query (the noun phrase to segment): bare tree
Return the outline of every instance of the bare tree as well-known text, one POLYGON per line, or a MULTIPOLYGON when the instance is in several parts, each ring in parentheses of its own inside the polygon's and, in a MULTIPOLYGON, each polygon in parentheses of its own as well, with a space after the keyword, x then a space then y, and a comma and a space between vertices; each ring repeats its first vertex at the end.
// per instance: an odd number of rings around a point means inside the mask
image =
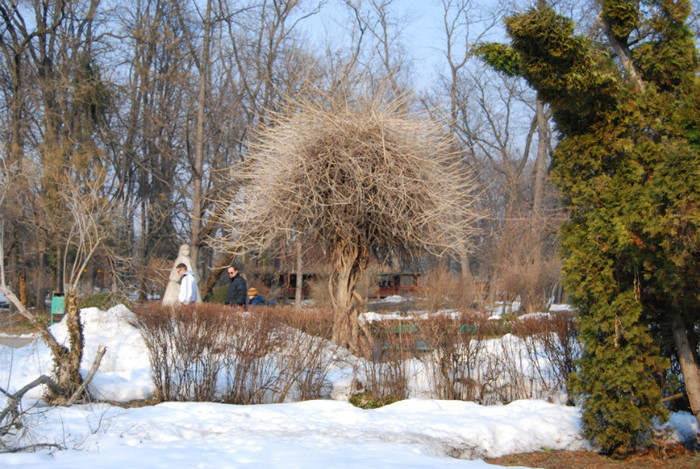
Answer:
MULTIPOLYGON (((443 53, 448 67, 448 74, 442 78, 440 96, 433 104, 424 98, 423 105, 433 113, 438 109, 447 109, 448 135, 457 141, 461 135, 458 123, 470 96, 462 91, 464 70, 474 62, 474 49, 495 26, 501 20, 502 8, 495 9, 489 8, 488 14, 484 14, 483 7, 472 0, 442 0, 442 24, 445 41, 443 53), (449 101, 449 106, 441 105, 445 100, 449 101)), ((471 274, 469 266, 469 243, 465 242, 463 247, 457 251, 463 280, 467 282, 471 274)), ((471 156, 475 150, 465 145, 465 157, 471 156)))
POLYGON ((459 91, 463 85, 461 77, 465 70, 474 60, 474 49, 495 27, 502 19, 502 9, 491 10, 485 17, 481 8, 472 0, 442 0, 443 12, 442 16, 445 42, 443 53, 448 66, 448 74, 443 80, 443 87, 448 91, 449 109, 449 134, 456 138, 457 126, 461 112, 466 104, 468 96, 459 91))
MULTIPOLYGON (((59 192, 59 197, 65 205, 70 216, 70 220, 63 220, 67 231, 59 238, 64 243, 62 261, 64 277, 67 281, 66 286, 65 307, 69 344, 65 345, 58 341, 33 312, 29 311, 5 283, 4 264, 4 256, 0 257, 0 289, 14 305, 22 315, 32 322, 53 353, 55 369, 55 382, 49 388, 48 398, 51 402, 69 405, 84 393, 86 385, 80 374, 80 365, 82 360, 84 339, 80 318, 77 292, 81 277, 88 263, 100 247, 106 243, 112 232, 111 211, 114 207, 113 202, 101 194, 100 190, 103 178, 97 176, 94 182, 78 189, 72 184, 66 183, 59 192)), ((0 195, 0 207, 5 199, 5 190, 0 195)), ((0 236, 0 253, 4 253, 3 240, 0 236)), ((0 183, 8 175, 3 171, 0 175, 0 183)), ((99 366, 100 354, 94 367, 99 366)), ((60 233, 60 227, 55 227, 56 231, 60 233)), ((8 187, 6 183, 2 185, 4 189, 8 187)))
POLYGON ((284 111, 274 115, 269 125, 260 130, 259 139, 252 149, 243 201, 239 191, 220 201, 230 209, 222 222, 226 227, 226 236, 218 240, 219 247, 232 251, 244 246, 264 252, 292 243, 297 238, 305 239, 304 246, 322 247, 333 265, 329 281, 329 291, 337 312, 334 322, 334 342, 355 349, 358 344, 358 306, 363 300, 355 290, 371 256, 394 251, 408 256, 427 251, 439 256, 455 248, 471 234, 476 216, 470 203, 464 203, 465 194, 472 193, 473 183, 464 166, 455 155, 453 142, 430 120, 419 116, 408 116, 401 110, 407 108, 405 99, 383 102, 381 94, 370 98, 328 101, 324 103, 291 100, 284 111))
MULTIPOLYGON (((192 59, 188 56, 187 39, 192 33, 186 29, 193 25, 181 21, 179 5, 174 1, 133 0, 122 5, 124 12, 121 23, 124 33, 124 56, 129 65, 124 122, 124 138, 121 144, 122 160, 116 164, 125 199, 129 200, 137 227, 131 243, 137 272, 143 272, 150 259, 157 257, 168 257, 179 243, 179 233, 184 232, 186 200, 178 190, 181 174, 189 174, 182 170, 188 145, 187 105, 193 92, 192 59)), ((146 281, 137 274, 143 296, 146 281)))
MULTIPOLYGON (((238 182, 220 178, 221 169, 246 159, 249 130, 265 118, 267 111, 276 107, 284 89, 299 89, 316 68, 309 59, 310 55, 297 45, 296 25, 302 20, 318 11, 315 2, 309 2, 309 10, 303 10, 299 0, 288 1, 254 0, 239 2, 209 0, 205 2, 171 2, 175 7, 182 39, 191 64, 190 77, 181 84, 187 97, 187 120, 180 137, 184 143, 174 187, 187 204, 183 214, 183 234, 188 232, 192 258, 197 265, 197 273, 206 275, 207 259, 213 253, 205 248, 205 240, 218 230, 216 210, 212 203, 219 191, 238 182)), ((228 258, 212 259, 211 273, 200 286, 204 295, 214 285, 228 258)))
POLYGON ((394 96, 398 97, 405 93, 408 86, 402 82, 406 77, 407 62, 403 58, 405 54, 400 38, 402 28, 407 24, 408 18, 394 17, 392 6, 394 0, 370 0, 365 3, 370 5, 364 9, 362 0, 345 0, 346 5, 352 13, 356 30, 360 34, 354 34, 354 40, 353 50, 355 55, 351 63, 360 58, 360 54, 364 46, 368 48, 362 73, 370 78, 373 83, 380 86, 387 82, 394 96))

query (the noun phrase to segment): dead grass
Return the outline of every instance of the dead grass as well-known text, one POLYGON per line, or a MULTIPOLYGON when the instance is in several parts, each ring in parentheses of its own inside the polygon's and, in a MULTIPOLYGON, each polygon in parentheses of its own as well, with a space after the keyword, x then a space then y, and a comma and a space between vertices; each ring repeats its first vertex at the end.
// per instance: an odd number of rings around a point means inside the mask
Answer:
POLYGON ((686 449, 680 444, 659 449, 650 450, 634 453, 623 459, 615 458, 588 451, 543 451, 510 455, 499 458, 486 458, 486 463, 504 466, 515 466, 534 467, 546 469, 630 469, 665 469, 669 468, 682 469, 697 469, 700 465, 700 453, 686 449))

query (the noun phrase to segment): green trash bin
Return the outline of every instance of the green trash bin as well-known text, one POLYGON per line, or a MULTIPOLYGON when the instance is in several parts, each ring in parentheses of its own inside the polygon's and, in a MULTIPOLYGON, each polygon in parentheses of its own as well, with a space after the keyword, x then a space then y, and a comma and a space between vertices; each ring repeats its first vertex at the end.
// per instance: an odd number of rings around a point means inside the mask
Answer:
POLYGON ((64 311, 65 295, 62 293, 56 293, 52 293, 51 310, 51 319, 50 324, 53 325, 54 321, 54 315, 63 315, 64 311))

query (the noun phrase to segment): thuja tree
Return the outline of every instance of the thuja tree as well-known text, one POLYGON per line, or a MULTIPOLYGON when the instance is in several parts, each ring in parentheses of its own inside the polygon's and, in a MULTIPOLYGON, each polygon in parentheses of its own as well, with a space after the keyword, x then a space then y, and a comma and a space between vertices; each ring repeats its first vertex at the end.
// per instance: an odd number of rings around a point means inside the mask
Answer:
POLYGON ((668 371, 669 359, 678 359, 691 409, 700 422, 700 377, 698 373, 698 321, 700 314, 699 222, 700 170, 700 86, 695 42, 686 24, 690 11, 688 0, 639 1, 613 0, 599 2, 600 11, 596 23, 600 33, 597 41, 576 34, 572 21, 557 14, 542 1, 537 8, 507 19, 510 45, 490 44, 481 49, 487 61, 504 72, 523 76, 552 108, 560 140, 553 154, 553 176, 564 197, 571 217, 561 232, 565 281, 579 311, 584 354, 572 383, 582 402, 585 432, 606 451, 626 451, 646 441, 654 418, 667 415, 661 404, 661 379, 668 371))
POLYGON ((455 151, 453 143, 434 122, 422 117, 408 115, 404 100, 385 101, 380 94, 372 98, 340 99, 320 98, 314 101, 292 101, 261 130, 252 148, 247 171, 235 175, 247 180, 244 190, 219 201, 231 208, 222 222, 226 233, 218 245, 230 251, 245 247, 247 251, 271 253, 275 250, 293 249, 298 245, 323 249, 331 264, 329 291, 336 310, 333 339, 340 345, 353 349, 358 345, 358 307, 362 300, 355 290, 372 254, 381 259, 388 254, 413 255, 428 251, 439 256, 462 246, 469 237, 475 218, 472 208, 473 182, 455 151))

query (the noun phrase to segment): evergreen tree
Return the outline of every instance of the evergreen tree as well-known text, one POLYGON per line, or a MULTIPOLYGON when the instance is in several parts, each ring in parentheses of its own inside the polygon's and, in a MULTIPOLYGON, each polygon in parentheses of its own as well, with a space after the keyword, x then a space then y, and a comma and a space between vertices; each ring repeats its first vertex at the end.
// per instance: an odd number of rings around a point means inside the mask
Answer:
POLYGON ((489 44, 480 49, 486 61, 504 72, 524 77, 538 92, 541 99, 551 105, 560 139, 553 156, 553 177, 563 196, 571 217, 561 231, 565 281, 581 316, 581 338, 585 350, 571 386, 581 399, 585 433, 606 452, 625 452, 647 441, 655 416, 663 419, 667 413, 661 404, 663 377, 672 358, 680 363, 691 409, 700 422, 700 376, 698 372, 698 322, 700 315, 699 223, 700 175, 700 84, 696 46, 686 23, 690 13, 689 1, 651 0, 602 0, 597 23, 602 39, 596 41, 576 34, 573 22, 540 2, 539 7, 506 19, 511 45, 489 44))

